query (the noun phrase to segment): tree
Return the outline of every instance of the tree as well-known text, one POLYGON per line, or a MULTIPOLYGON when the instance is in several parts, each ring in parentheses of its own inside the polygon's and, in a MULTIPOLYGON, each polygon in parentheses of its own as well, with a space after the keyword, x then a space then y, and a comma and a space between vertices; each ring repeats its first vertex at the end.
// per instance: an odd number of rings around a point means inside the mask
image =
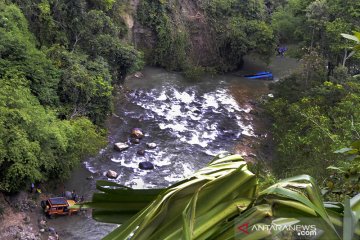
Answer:
POLYGON ((15 71, 22 73, 24 77, 30 81, 30 87, 32 92, 39 100, 42 104, 55 106, 58 102, 58 100, 56 92, 59 79, 58 71, 46 57, 44 53, 40 51, 35 47, 35 43, 33 35, 28 31, 27 22, 20 10, 14 5, 8 5, 0 2, 0 39, 3 39, 0 43, 0 77, 5 76, 7 72, 15 71))
POLYGON ((60 115, 64 115, 66 119, 72 119, 81 116, 88 116, 95 124, 102 124, 107 116, 112 110, 112 80, 108 64, 103 58, 99 57, 92 59, 87 55, 76 52, 73 53, 66 51, 63 47, 55 46, 47 51, 48 56, 61 70, 61 74, 58 91, 62 108, 60 115))
POLYGON ((341 35, 345 38, 350 40, 355 41, 355 45, 350 49, 353 49, 349 54, 347 48, 345 48, 345 51, 343 61, 343 66, 345 66, 347 60, 354 55, 359 52, 360 52, 360 32, 353 31, 354 35, 346 34, 342 33, 341 35))
POLYGON ((69 176, 70 172, 80 161, 83 158, 93 154, 104 144, 104 139, 100 131, 88 120, 83 118, 79 118, 68 121, 58 119, 55 112, 45 108, 40 104, 38 99, 32 94, 29 88, 30 82, 19 73, 12 72, 1 78, 0 79, 0 133, 2 137, 0 141, 0 190, 7 192, 16 192, 23 188, 28 182, 41 181, 46 181, 52 179, 63 179, 69 176))

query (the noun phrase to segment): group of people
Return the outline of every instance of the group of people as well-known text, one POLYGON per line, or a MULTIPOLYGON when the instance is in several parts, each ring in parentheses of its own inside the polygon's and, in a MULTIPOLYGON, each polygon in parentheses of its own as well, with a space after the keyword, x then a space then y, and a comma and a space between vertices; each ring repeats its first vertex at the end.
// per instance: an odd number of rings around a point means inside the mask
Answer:
POLYGON ((63 196, 67 198, 68 199, 74 200, 76 202, 80 202, 78 201, 83 202, 84 200, 84 196, 81 196, 81 197, 77 194, 76 194, 75 190, 72 190, 72 192, 66 191, 63 193, 63 196))
POLYGON ((36 188, 35 185, 36 184, 32 183, 31 182, 30 193, 36 193, 40 194, 42 192, 39 184, 36 188))

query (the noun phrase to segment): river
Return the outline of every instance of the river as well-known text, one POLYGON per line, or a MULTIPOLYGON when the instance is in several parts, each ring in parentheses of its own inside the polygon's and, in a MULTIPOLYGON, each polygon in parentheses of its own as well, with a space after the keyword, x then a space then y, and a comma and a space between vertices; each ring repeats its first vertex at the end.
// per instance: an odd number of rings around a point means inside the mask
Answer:
MULTIPOLYGON (((95 180, 100 179, 107 179, 104 173, 111 168, 119 174, 116 182, 135 188, 151 188, 166 187, 191 174, 198 169, 204 166, 217 154, 224 151, 233 152, 244 154, 238 144, 244 136, 254 136, 253 115, 249 114, 252 107, 250 102, 267 93, 269 81, 263 80, 249 80, 233 74, 209 76, 197 81, 188 81, 179 74, 157 68, 145 67, 142 78, 129 77, 125 83, 125 88, 129 90, 125 98, 115 100, 114 114, 107 121, 109 145, 101 150, 98 155, 85 161, 82 167, 75 170, 70 180, 65 183, 65 189, 70 190, 74 189, 80 195, 84 195, 85 199, 91 199, 91 195, 95 190, 95 180), (131 129, 136 127, 141 128, 146 135, 139 144, 131 144, 130 148, 123 152, 118 152, 113 149, 114 142, 128 142, 131 129), (138 169, 138 164, 143 161, 150 161, 155 165, 155 169, 147 171, 138 169), (155 142, 157 146, 154 150, 147 149, 145 143, 155 142), (137 154, 137 150, 145 150, 145 157, 137 154), (94 179, 87 179, 90 175, 94 179)), ((48 224, 53 227, 59 232, 61 239, 80 239, 95 240, 100 239, 117 226, 110 224, 99 223, 92 220, 90 211, 75 216, 58 218, 49 220, 48 224)), ((272 70, 276 78, 286 74, 289 69, 294 69, 297 61, 277 57, 267 69, 264 65, 247 60, 244 69, 239 75, 266 70, 272 70)))

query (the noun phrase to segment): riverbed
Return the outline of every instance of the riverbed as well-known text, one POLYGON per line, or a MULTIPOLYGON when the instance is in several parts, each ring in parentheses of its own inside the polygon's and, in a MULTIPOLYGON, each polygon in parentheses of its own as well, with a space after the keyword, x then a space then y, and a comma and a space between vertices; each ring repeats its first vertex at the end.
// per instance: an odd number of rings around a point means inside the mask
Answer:
MULTIPOLYGON (((251 112, 253 107, 252 102, 268 92, 268 80, 250 80, 240 76, 247 74, 265 70, 271 70, 277 78, 288 74, 288 69, 294 69, 297 64, 295 60, 277 57, 267 66, 253 59, 247 59, 244 70, 235 74, 231 74, 212 76, 206 76, 197 81, 190 81, 183 78, 181 74, 167 71, 157 68, 147 67, 142 71, 143 76, 139 78, 133 77, 127 78, 124 87, 126 91, 125 97, 119 97, 114 100, 114 114, 107 120, 108 136, 108 146, 100 150, 98 155, 85 161, 82 167, 74 171, 70 180, 65 183, 65 189, 70 190, 74 189, 79 195, 89 199, 95 190, 95 181, 99 179, 106 179, 105 172, 110 169, 116 171, 119 175, 115 182, 134 188, 153 188, 166 187, 190 175, 207 164, 216 155, 225 151, 245 155, 249 154, 246 149, 238 146, 245 137, 256 137, 256 127, 253 122, 255 117, 251 112), (131 144, 128 139, 131 129, 136 127, 143 129, 145 136, 139 144, 131 144), (121 152, 114 151, 113 147, 115 142, 126 142, 130 144, 129 150, 121 152), (155 165, 155 169, 147 171, 138 169, 138 164, 143 161, 150 161, 155 165), (145 144, 154 142, 158 146, 154 149, 148 149, 145 144), (141 156, 136 153, 140 150, 145 150, 145 155, 141 156)), ((93 221, 90 212, 85 212, 76 216, 58 218, 49 220, 48 224, 53 227, 59 232, 61 239, 100 239, 117 226, 93 221)))

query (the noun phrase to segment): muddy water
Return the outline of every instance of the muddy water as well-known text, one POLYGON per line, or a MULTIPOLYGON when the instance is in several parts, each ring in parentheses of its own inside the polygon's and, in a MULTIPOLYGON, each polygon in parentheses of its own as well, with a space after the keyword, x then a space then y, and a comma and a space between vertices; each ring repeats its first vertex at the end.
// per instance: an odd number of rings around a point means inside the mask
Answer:
MULTIPOLYGON (((252 107, 250 102, 267 93, 269 81, 263 80, 250 80, 238 76, 258 71, 272 70, 276 77, 287 74, 289 69, 293 69, 297 65, 296 61, 281 58, 277 58, 269 67, 259 64, 255 64, 252 58, 244 67, 244 71, 234 74, 215 76, 208 76, 198 81, 188 81, 177 73, 172 73, 156 68, 144 68, 143 78, 129 78, 125 85, 129 91, 125 98, 115 100, 115 113, 107 122, 109 133, 109 145, 100 151, 98 155, 85 161, 83 167, 76 170, 70 180, 65 184, 65 188, 69 190, 75 189, 79 195, 84 195, 85 199, 90 199, 95 187, 95 180, 100 179, 108 179, 103 175, 107 170, 111 169, 119 173, 119 177, 114 181, 135 188, 150 188, 165 187, 191 174, 198 169, 204 166, 217 154, 223 151, 233 152, 237 150, 237 145, 244 136, 253 136, 255 131, 252 117, 249 113, 252 107), (120 153, 113 150, 113 143, 118 142, 128 142, 130 128, 139 127, 143 129, 145 136, 139 144, 132 144, 128 150, 120 153), (155 165, 155 169, 150 171, 139 170, 138 164, 143 161, 150 161, 155 165), (146 143, 155 142, 158 148, 151 150, 146 148, 146 143), (145 157, 137 154, 137 150, 146 150, 145 157), (90 175, 93 179, 87 180, 90 175)), ((114 225, 99 223, 92 220, 90 212, 85 212, 77 216, 58 218, 49 221, 49 225, 54 227, 60 234, 61 239, 100 239, 115 227, 114 225)))

